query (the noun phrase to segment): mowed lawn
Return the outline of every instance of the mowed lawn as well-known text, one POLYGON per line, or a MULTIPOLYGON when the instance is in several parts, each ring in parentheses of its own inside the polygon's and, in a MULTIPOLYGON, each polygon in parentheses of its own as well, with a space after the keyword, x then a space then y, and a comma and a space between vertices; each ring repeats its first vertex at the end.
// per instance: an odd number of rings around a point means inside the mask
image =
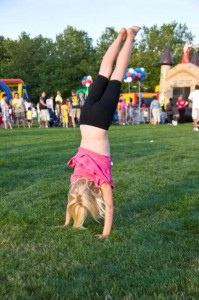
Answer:
POLYGON ((52 128, 47 129, 31 128, 7 130, 0 130, 0 197, 1 255, 0 259, 1 285, 1 299, 135 299, 199 299, 199 132, 193 132, 191 123, 180 125, 176 127, 164 125, 157 127, 150 125, 122 126, 112 126, 109 132, 113 162, 112 171, 116 186, 114 190, 115 215, 113 228, 110 238, 100 241, 94 235, 102 232, 104 222, 97 223, 89 217, 86 221, 87 230, 81 231, 74 230, 71 226, 67 228, 63 227, 65 217, 66 199, 71 171, 65 164, 76 151, 80 141, 80 133, 78 128, 74 129, 52 128))

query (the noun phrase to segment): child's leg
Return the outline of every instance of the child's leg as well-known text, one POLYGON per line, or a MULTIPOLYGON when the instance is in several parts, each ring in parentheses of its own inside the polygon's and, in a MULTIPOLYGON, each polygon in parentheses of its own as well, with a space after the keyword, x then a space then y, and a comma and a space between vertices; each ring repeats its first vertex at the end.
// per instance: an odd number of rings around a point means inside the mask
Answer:
POLYGON ((117 37, 108 49, 105 54, 101 63, 99 74, 105 77, 110 78, 111 75, 113 71, 113 65, 118 55, 122 42, 126 39, 127 33, 126 29, 124 28, 122 28, 119 33, 117 37))
MULTIPOLYGON (((95 115, 96 122, 98 119, 98 127, 103 128, 107 130, 110 125, 117 106, 121 88, 121 82, 126 69, 128 65, 133 45, 133 42, 136 34, 140 29, 140 27, 135 26, 127 30, 127 36, 123 46, 118 56, 115 69, 112 74, 108 85, 101 98, 99 102, 95 104, 94 110, 91 112, 95 115), (97 116, 99 110, 104 117, 100 121, 97 116)), ((121 44, 123 34, 119 34, 117 40, 116 38, 117 44, 114 46, 115 41, 111 46, 106 53, 102 63, 102 68, 105 63, 111 65, 113 61, 109 55, 115 56, 119 47, 119 40, 121 44), (113 45, 113 49, 112 48, 113 45)), ((122 113, 122 122, 125 123, 125 115, 126 114, 122 113)), ((108 72, 104 65, 104 72, 108 72)))
POLYGON ((4 128, 7 129, 7 121, 4 121, 4 128))
POLYGON ((140 29, 141 28, 137 26, 133 26, 133 27, 128 29, 127 32, 127 37, 123 46, 118 56, 115 69, 113 73, 112 72, 111 80, 115 80, 122 81, 125 71, 128 66, 130 57, 132 50, 134 39, 137 33, 140 29))
MULTIPOLYGON (((118 55, 119 50, 122 43, 126 38, 127 32, 125 28, 122 28, 119 33, 117 37, 108 49, 104 56, 100 66, 99 75, 96 80, 89 94, 87 99, 86 104, 90 103, 91 105, 96 102, 100 101, 100 100, 104 93, 106 89, 109 82, 109 79, 113 71, 113 65, 118 55)), ((86 109, 87 105, 85 105, 82 110, 82 113, 85 114, 86 109)))

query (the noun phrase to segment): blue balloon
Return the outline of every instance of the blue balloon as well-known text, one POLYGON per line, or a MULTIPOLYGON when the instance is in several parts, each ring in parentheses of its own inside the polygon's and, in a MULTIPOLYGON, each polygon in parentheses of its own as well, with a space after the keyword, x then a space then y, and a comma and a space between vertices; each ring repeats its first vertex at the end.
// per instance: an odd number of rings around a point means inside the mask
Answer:
POLYGON ((132 75, 132 78, 135 79, 137 75, 137 72, 134 71, 132 75))
POLYGON ((143 76, 147 75, 146 74, 146 71, 145 70, 141 70, 142 77, 143 76))
POLYGON ((141 82, 145 80, 145 76, 140 78, 140 82, 141 82))
POLYGON ((135 68, 135 70, 137 73, 141 73, 141 72, 140 68, 135 68))

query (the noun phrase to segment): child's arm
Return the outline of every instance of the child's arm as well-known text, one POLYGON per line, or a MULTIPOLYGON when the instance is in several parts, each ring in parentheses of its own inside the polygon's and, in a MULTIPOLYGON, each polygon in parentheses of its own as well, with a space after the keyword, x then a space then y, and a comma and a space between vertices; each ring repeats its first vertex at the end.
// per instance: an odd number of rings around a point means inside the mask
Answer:
POLYGON ((103 232, 102 234, 98 236, 99 238, 100 239, 108 237, 111 231, 113 219, 113 211, 114 211, 112 193, 112 189, 110 185, 106 183, 103 183, 101 187, 102 192, 105 203, 105 216, 103 232))
POLYGON ((65 226, 69 225, 71 218, 70 214, 69 213, 67 207, 66 210, 66 217, 64 225, 65 226))

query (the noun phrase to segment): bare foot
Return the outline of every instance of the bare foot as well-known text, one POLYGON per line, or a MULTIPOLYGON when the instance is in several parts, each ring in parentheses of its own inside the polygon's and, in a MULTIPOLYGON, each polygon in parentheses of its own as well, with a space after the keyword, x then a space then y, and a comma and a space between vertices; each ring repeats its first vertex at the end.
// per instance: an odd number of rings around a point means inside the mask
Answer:
POLYGON ((136 26, 134 26, 130 28, 127 30, 127 36, 131 38, 133 41, 135 37, 141 28, 142 27, 136 26))
POLYGON ((121 28, 119 32, 119 33, 122 37, 122 41, 125 41, 127 36, 127 32, 126 28, 121 28))

